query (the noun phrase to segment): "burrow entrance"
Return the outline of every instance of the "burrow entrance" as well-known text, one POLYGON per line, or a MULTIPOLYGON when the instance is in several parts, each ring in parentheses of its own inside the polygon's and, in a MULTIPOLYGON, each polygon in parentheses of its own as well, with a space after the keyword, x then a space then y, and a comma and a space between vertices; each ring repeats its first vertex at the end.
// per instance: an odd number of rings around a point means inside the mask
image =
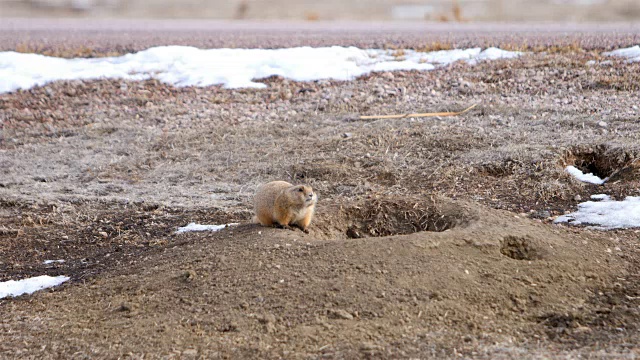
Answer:
POLYGON ((593 147, 583 146, 574 147, 568 150, 563 157, 562 164, 564 167, 572 165, 586 174, 590 173, 602 179, 608 178, 609 182, 621 180, 628 180, 640 178, 640 158, 637 154, 618 148, 611 148, 605 145, 591 146, 593 147))
POLYGON ((355 204, 336 206, 322 211, 327 215, 321 220, 323 227, 331 227, 330 232, 339 232, 344 237, 352 239, 370 237, 381 237, 395 235, 404 235, 424 231, 440 232, 467 225, 478 218, 469 207, 458 204, 450 200, 440 199, 413 199, 386 197, 359 201, 355 204))

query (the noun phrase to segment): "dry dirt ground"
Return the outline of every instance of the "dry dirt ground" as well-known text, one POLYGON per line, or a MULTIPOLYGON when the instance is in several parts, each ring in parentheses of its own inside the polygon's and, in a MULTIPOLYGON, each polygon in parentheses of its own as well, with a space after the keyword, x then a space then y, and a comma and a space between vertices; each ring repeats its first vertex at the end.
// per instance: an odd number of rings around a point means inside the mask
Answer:
MULTIPOLYGON (((640 195, 640 65, 601 57, 600 50, 633 45, 636 38, 616 31, 594 35, 566 33, 561 47, 539 34, 529 42, 547 46, 516 60, 495 61, 472 66, 462 63, 428 72, 377 73, 349 82, 323 81, 300 83, 278 78, 265 79, 268 89, 176 88, 154 81, 134 82, 119 81, 63 82, 0 96, 0 280, 46 274, 71 276, 71 281, 52 290, 0 301, 0 358, 229 358, 631 358, 640 357, 640 239, 638 230, 601 231, 555 225, 550 220, 599 192, 620 199, 640 195), (258 184, 276 179, 311 184, 320 196, 318 213, 309 233, 250 225, 252 193, 258 184), (358 115, 460 110, 474 103, 479 106, 462 116, 359 121, 358 115), (580 183, 563 172, 568 163, 612 180, 602 186, 580 183), (215 224, 242 223, 215 233, 174 234, 177 228, 192 222, 215 224), (62 259, 66 262, 43 265, 45 259, 62 259)), ((128 33, 119 48, 92 35, 86 47, 94 56, 161 41, 146 34, 128 33)), ((399 31, 349 41, 354 45, 398 43, 419 37, 399 31)), ((73 50, 58 32, 53 36, 29 41, 62 56, 73 50)), ((4 34, 0 45, 5 51, 19 45, 22 39, 4 34)), ((299 44, 309 39, 275 34, 272 39, 299 44)), ((513 41, 488 35, 467 42, 513 41)), ((217 41, 226 45, 234 39, 223 34, 217 41)), ((245 31, 243 41, 250 42, 251 31, 245 31)), ((416 42, 403 45, 416 48, 425 44, 416 42)), ((203 41, 195 32, 192 42, 203 41)))

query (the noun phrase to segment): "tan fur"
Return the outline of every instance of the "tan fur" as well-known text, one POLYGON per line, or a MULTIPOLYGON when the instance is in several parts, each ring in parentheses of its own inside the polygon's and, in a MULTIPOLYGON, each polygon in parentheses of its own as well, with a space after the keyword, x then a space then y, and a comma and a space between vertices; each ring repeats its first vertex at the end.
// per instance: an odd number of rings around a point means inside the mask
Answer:
POLYGON ((255 221, 264 226, 279 226, 287 228, 291 226, 297 226, 305 232, 307 232, 314 214, 317 197, 310 186, 302 185, 293 185, 284 181, 273 181, 259 187, 254 198, 255 221))

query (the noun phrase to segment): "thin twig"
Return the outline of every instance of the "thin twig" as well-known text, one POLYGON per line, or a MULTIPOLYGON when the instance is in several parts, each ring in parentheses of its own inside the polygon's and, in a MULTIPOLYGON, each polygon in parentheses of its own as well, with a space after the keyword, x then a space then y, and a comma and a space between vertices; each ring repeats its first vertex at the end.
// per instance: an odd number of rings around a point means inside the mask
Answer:
POLYGON ((479 104, 475 104, 462 111, 458 112, 450 112, 428 113, 420 113, 406 114, 384 115, 379 115, 361 116, 358 118, 362 120, 373 119, 392 119, 414 117, 425 117, 448 116, 454 116, 462 114, 467 112, 477 106, 479 104))

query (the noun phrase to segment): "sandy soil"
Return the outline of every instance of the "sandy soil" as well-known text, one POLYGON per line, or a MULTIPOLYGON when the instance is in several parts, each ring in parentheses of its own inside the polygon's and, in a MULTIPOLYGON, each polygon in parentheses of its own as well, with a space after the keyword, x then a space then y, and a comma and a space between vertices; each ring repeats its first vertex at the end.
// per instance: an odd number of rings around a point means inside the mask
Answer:
MULTIPOLYGON (((546 47, 519 59, 471 65, 459 64, 429 72, 378 73, 350 82, 297 83, 278 78, 265 79, 268 89, 175 88, 153 81, 136 83, 123 81, 63 82, 0 96, 0 279, 13 279, 42 274, 71 276, 71 281, 53 290, 0 300, 0 357, 15 358, 543 358, 553 357, 630 358, 639 357, 640 291, 640 242, 637 230, 601 231, 553 225, 551 220, 598 192, 620 199, 640 193, 640 65, 600 57, 599 50, 632 45, 635 38, 621 31, 530 33, 519 47, 546 47), (312 185, 320 197, 317 218, 308 233, 250 225, 252 193, 258 184, 276 179, 312 185), (358 115, 460 110, 477 102, 480 106, 458 117, 362 121, 358 115), (174 234, 177 227, 193 222, 218 224, 239 221, 241 225, 213 233, 174 234), (602 186, 580 183, 563 172, 569 163, 612 180, 602 186), (43 265, 45 259, 62 259, 66 262, 43 265)), ((21 33, 37 49, 65 56, 82 44, 87 54, 98 56, 163 42, 143 31, 117 35, 113 30, 85 35, 57 29, 45 42, 28 30, 4 30, 0 36, 2 49, 15 49, 21 33)), ((335 42, 364 46, 389 43, 417 48, 449 39, 445 30, 426 42, 410 29, 391 29, 387 32, 362 32, 353 37, 334 31, 314 43, 312 34, 270 33, 274 45, 335 42)), ((266 46, 252 28, 211 39, 198 31, 170 32, 192 45, 240 43, 244 46, 266 46)), ((501 36, 488 32, 479 37, 460 31, 456 36, 470 44, 501 43, 501 36)))

